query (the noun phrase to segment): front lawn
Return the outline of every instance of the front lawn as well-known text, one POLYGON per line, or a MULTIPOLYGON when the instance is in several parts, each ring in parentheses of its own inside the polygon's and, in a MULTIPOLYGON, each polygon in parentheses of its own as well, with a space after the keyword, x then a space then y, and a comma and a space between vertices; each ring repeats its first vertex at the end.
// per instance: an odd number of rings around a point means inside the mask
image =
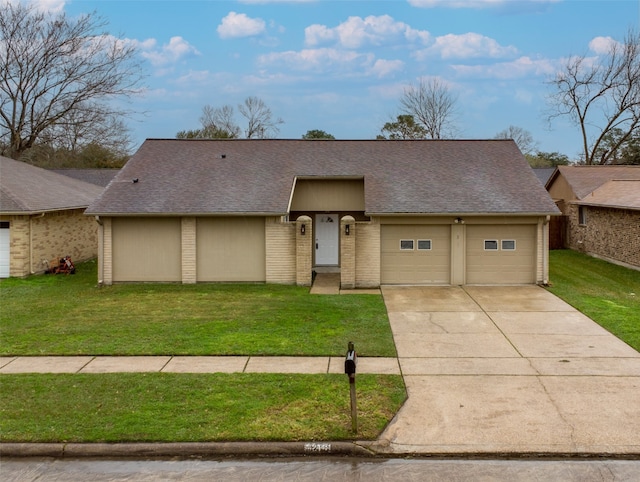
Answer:
POLYGON ((549 291, 563 299, 635 349, 640 351, 640 272, 613 264, 570 250, 550 251, 550 284, 549 291))
POLYGON ((345 354, 348 341, 353 341, 360 356, 397 356, 382 296, 372 295, 309 295, 309 288, 263 284, 125 284, 97 287, 96 262, 78 264, 77 275, 48 275, 32 276, 26 279, 8 279, 0 282, 2 305, 0 312, 0 355, 8 356, 41 355, 246 355, 333 356, 345 354))
POLYGON ((115 374, 32 374, 0 376, 0 441, 5 442, 169 442, 220 441, 321 441, 359 439, 375 439, 400 408, 406 396, 401 376, 358 375, 358 434, 353 434, 351 430, 349 383, 346 375, 220 374, 119 373, 115 374))

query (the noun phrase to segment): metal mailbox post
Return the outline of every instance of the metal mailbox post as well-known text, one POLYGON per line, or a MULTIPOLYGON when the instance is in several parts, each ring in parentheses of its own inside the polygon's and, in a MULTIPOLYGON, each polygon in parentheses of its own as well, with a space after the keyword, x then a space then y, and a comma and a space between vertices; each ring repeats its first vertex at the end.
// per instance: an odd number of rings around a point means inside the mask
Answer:
POLYGON ((352 431, 357 434, 357 407, 355 383, 355 378, 357 362, 357 355, 355 351, 353 342, 348 342, 348 348, 345 359, 345 372, 349 377, 351 407, 352 431))

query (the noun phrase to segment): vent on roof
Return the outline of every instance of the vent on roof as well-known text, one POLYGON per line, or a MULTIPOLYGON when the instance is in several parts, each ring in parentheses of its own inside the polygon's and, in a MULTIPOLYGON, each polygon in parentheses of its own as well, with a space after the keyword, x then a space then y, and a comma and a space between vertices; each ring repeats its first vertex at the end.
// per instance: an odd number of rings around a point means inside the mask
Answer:
POLYGON ((227 158, 226 157, 226 154, 222 154, 219 156, 223 159, 227 158))
POLYGON ((138 183, 139 181, 139 179, 137 178, 133 178, 132 182, 134 183, 138 183))

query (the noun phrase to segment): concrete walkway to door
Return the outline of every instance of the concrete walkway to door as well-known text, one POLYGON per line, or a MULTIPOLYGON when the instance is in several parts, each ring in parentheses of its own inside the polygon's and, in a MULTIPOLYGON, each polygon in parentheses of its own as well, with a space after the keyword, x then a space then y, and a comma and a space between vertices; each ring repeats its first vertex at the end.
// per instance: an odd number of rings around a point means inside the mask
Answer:
POLYGON ((512 286, 506 287, 468 286, 464 287, 383 287, 382 291, 387 308, 409 397, 405 404, 372 448, 379 453, 398 454, 640 454, 640 354, 563 301, 538 286, 512 286))

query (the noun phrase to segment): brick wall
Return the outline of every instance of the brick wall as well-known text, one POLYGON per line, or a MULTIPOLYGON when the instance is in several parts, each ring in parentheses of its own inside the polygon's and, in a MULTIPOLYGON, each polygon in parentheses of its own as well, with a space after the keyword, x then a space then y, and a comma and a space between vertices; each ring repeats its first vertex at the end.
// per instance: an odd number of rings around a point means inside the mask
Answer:
POLYGON ((568 209, 568 234, 567 244, 572 249, 595 255, 640 267, 640 211, 587 206, 582 207, 586 210, 586 225, 580 225, 578 217, 579 205, 571 204, 568 209))
POLYGON ((266 264, 266 282, 280 284, 296 284, 296 223, 281 222, 279 217, 267 217, 265 222, 266 264))
POLYGON ((48 212, 43 215, 25 216, 12 216, 8 217, 10 224, 10 276, 21 277, 34 273, 42 273, 48 269, 48 263, 57 258, 69 255, 74 262, 80 262, 96 258, 98 253, 98 225, 93 217, 83 216, 84 209, 48 212))
POLYGON ((192 284, 196 283, 196 219, 193 217, 183 217, 181 220, 181 254, 182 258, 181 262, 182 276, 182 284, 192 284))
POLYGON ((374 218, 369 222, 357 223, 357 231, 355 251, 356 257, 356 275, 355 284, 357 288, 371 288, 380 286, 380 227, 379 220, 374 218))

